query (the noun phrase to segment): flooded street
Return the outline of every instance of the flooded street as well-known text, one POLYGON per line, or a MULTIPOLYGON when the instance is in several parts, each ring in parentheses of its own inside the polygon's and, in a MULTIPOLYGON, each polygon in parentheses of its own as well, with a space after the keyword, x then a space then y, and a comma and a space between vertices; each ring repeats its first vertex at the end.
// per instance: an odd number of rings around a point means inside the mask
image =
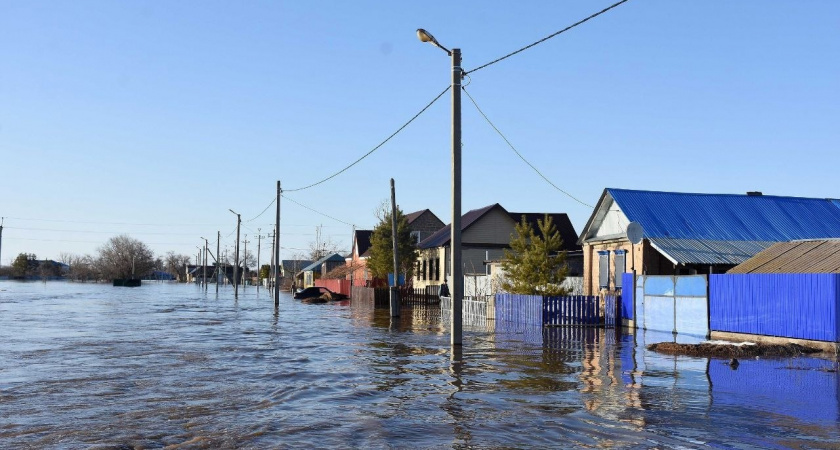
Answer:
POLYGON ((437 307, 404 308, 402 318, 392 323, 387 310, 350 302, 316 305, 302 304, 283 293, 277 311, 267 290, 246 287, 235 301, 231 287, 205 292, 195 285, 149 283, 135 289, 80 283, 26 283, 2 281, 0 293, 0 448, 197 448, 348 447, 365 448, 534 447, 737 448, 840 447, 840 385, 835 361, 817 358, 744 360, 735 371, 722 360, 666 356, 646 351, 643 344, 668 340, 671 336, 633 335, 600 329, 523 329, 499 323, 465 325, 463 353, 453 354, 437 307))

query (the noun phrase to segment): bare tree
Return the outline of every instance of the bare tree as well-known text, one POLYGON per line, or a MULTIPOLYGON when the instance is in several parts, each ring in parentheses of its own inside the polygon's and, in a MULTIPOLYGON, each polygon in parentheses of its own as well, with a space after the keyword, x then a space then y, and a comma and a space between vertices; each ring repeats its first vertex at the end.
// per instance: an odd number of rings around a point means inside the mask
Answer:
POLYGON ((340 252, 340 246, 329 237, 324 237, 322 233, 322 226, 318 226, 316 229, 316 236, 315 240, 309 243, 309 260, 316 261, 326 256, 331 254, 340 252))
POLYGON ((166 271, 176 276, 177 280, 182 282, 186 280, 186 267, 189 262, 190 258, 188 255, 178 254, 170 250, 165 256, 163 265, 166 271))
POLYGON ((152 250, 144 243, 127 235, 120 235, 112 238, 98 250, 99 256, 97 261, 101 274, 105 279, 128 278, 135 276, 143 276, 149 274, 155 267, 155 260, 152 250))

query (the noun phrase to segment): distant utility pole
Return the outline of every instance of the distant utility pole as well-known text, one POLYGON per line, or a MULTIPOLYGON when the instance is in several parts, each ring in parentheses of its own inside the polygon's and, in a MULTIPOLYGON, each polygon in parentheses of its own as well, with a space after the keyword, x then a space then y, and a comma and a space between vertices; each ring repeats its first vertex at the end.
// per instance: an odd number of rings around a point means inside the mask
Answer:
POLYGON ((243 258, 243 271, 246 282, 243 285, 243 291, 247 285, 248 273, 248 262, 247 243, 249 242, 247 239, 247 234, 246 234, 243 241, 244 245, 243 258))
POLYGON ((217 231, 217 250, 216 271, 215 269, 216 277, 216 291, 217 297, 219 292, 219 270, 221 265, 220 242, 220 231, 217 231))
POLYGON ((258 228, 258 248, 257 260, 258 280, 258 286, 257 284, 258 290, 261 284, 261 269, 260 262, 261 240, 261 228, 258 228))
POLYGON ((2 251, 1 253, 2 247, 2 233, 3 227, 4 217, 0 217, 0 267, 2 267, 2 251))
POLYGON ((238 298, 238 288, 239 282, 238 277, 239 255, 240 230, 241 220, 241 215, 237 213, 231 209, 228 210, 237 216, 237 234, 235 247, 234 254, 234 273, 233 275, 234 279, 233 281, 235 294, 235 298, 238 298))

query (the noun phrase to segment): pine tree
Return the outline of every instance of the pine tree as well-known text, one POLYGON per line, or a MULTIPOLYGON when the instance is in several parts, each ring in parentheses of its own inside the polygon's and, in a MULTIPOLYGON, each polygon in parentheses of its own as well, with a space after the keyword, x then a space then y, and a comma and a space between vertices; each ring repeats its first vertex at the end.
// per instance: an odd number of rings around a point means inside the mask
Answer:
POLYGON ((550 216, 545 215, 543 219, 537 222, 539 234, 535 233, 523 214, 520 224, 515 225, 515 231, 511 238, 511 250, 505 250, 505 255, 502 263, 502 267, 506 274, 506 279, 501 286, 505 291, 517 294, 550 296, 567 295, 569 291, 561 286, 568 273, 568 267, 566 263, 566 253, 562 249, 563 241, 550 216))
MULTIPOLYGON (((393 257, 392 226, 391 213, 383 215, 381 222, 374 229, 371 235, 370 257, 367 262, 367 267, 375 278, 387 278, 388 274, 393 272, 393 257)), ((399 265, 400 273, 406 274, 406 280, 410 280, 413 275, 414 266, 418 255, 415 239, 412 238, 407 218, 400 209, 397 209, 397 234, 399 265)))

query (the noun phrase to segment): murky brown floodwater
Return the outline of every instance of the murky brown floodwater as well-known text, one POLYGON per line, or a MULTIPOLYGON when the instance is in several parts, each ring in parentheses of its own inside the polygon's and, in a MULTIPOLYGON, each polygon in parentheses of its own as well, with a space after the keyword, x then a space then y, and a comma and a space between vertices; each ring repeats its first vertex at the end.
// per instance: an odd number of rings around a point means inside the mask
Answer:
POLYGON ((723 361, 658 355, 644 350, 645 342, 668 340, 670 336, 622 335, 610 330, 555 329, 543 331, 490 323, 465 327, 463 353, 453 357, 438 308, 404 308, 403 317, 393 324, 387 311, 350 302, 322 305, 301 304, 284 295, 276 312, 268 292, 248 286, 236 302, 229 287, 216 297, 213 286, 207 294, 193 285, 149 284, 134 289, 76 283, 24 283, 0 281, 0 448, 192 448, 355 447, 359 448, 522 447, 751 448, 840 447, 840 385, 835 361, 812 358, 744 361, 733 371, 723 361))

